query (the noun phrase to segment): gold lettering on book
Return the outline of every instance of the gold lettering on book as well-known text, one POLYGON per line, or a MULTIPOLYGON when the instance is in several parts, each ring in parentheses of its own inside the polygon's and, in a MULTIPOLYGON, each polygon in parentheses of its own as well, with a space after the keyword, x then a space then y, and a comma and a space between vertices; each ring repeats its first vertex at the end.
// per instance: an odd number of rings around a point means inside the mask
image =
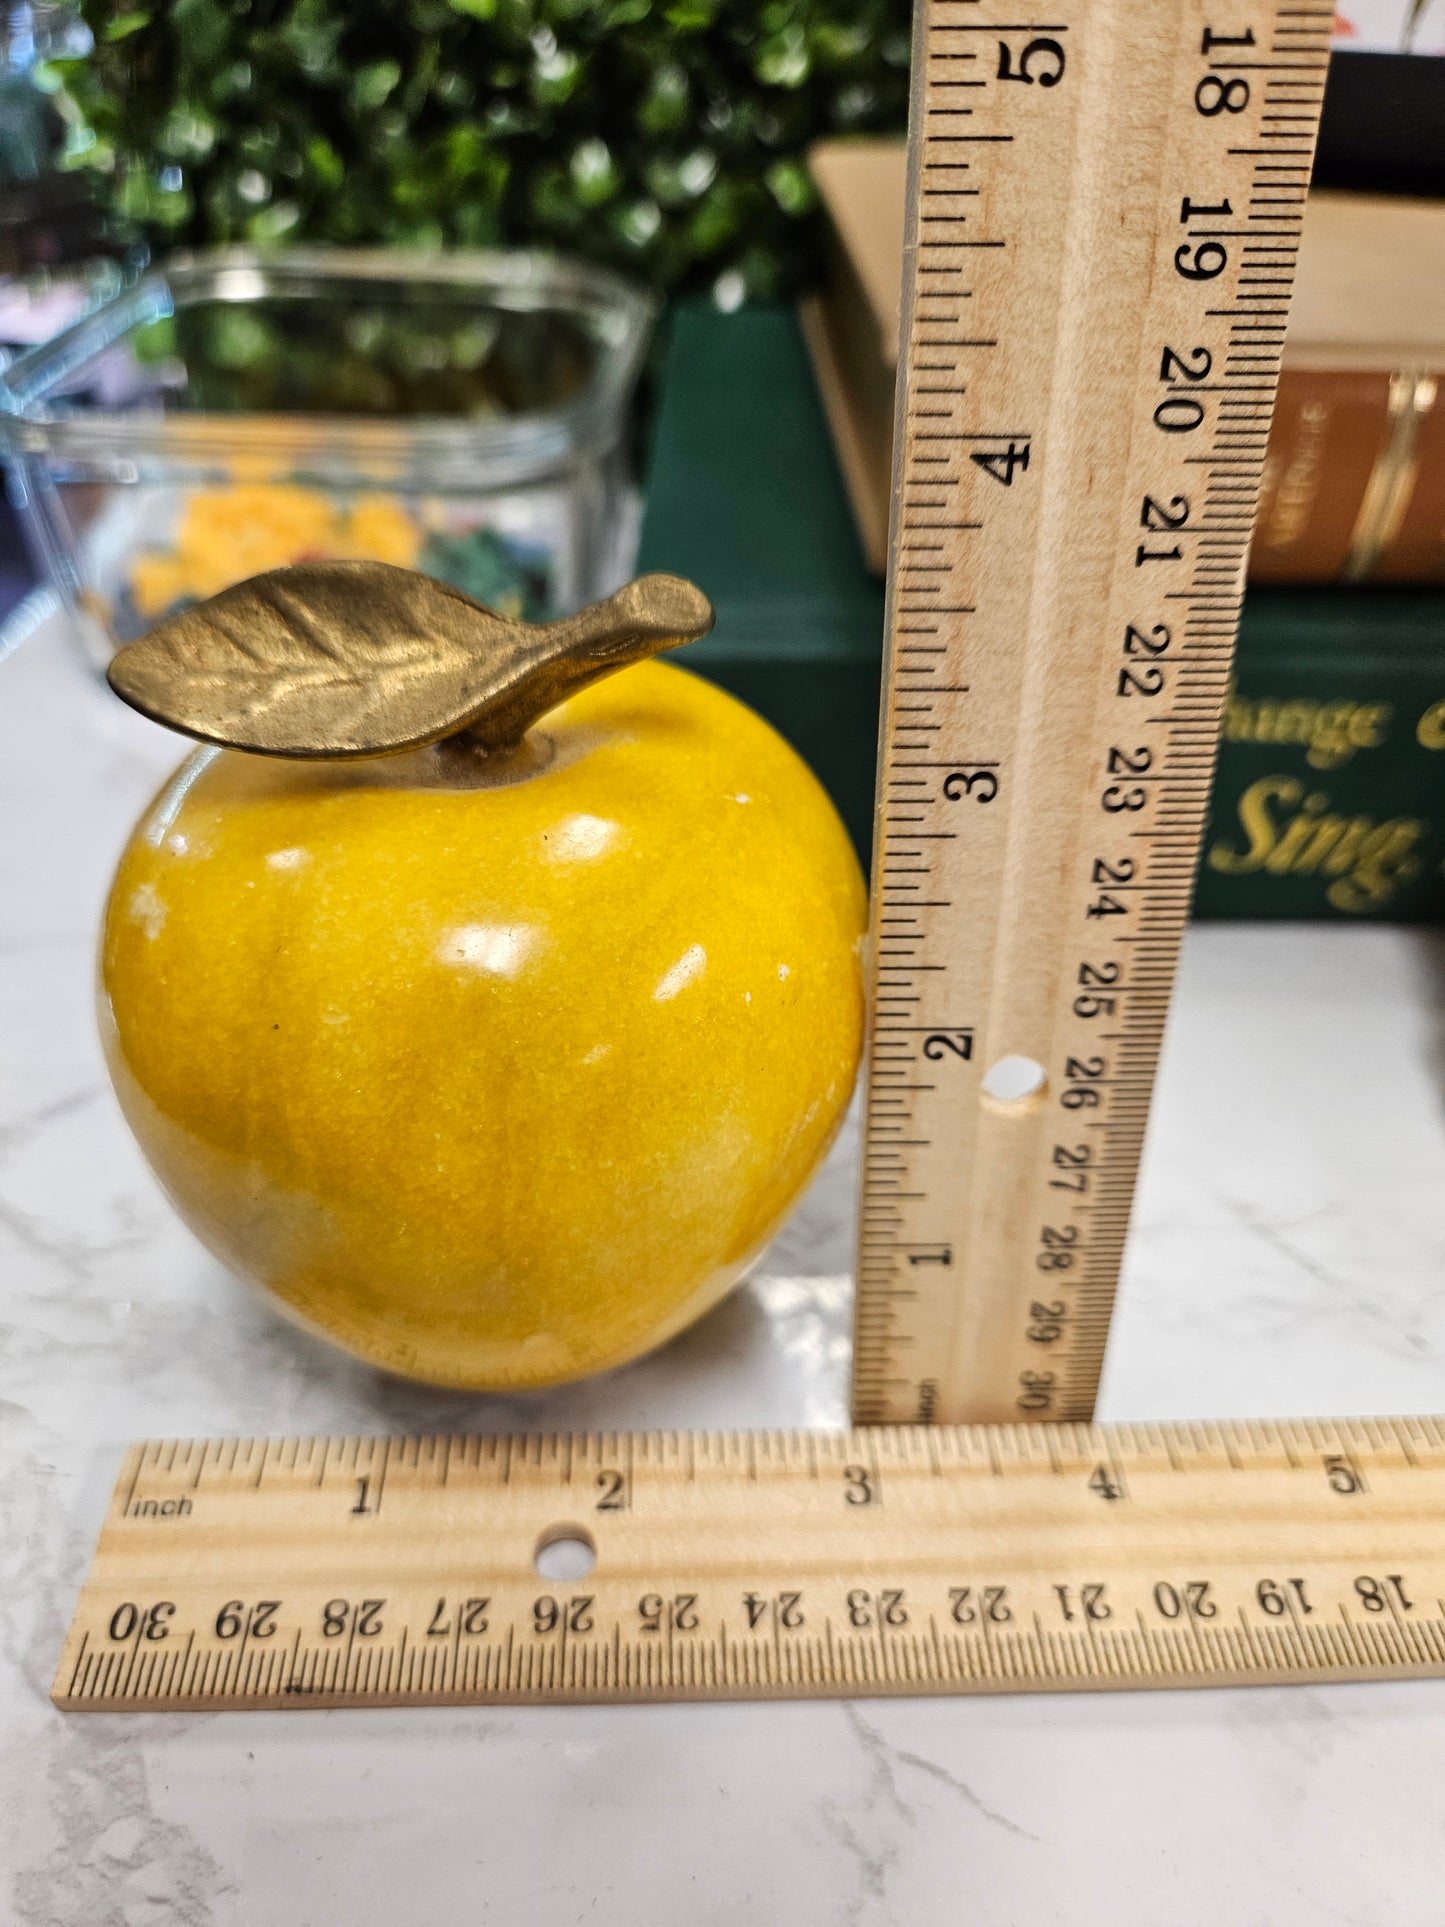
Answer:
POLYGON ((1312 515, 1320 479, 1322 460, 1331 411, 1325 403, 1317 401, 1306 404, 1297 415, 1298 439, 1281 471, 1278 456, 1267 457, 1262 497, 1271 507, 1255 539, 1267 548, 1289 547, 1303 536, 1312 515))
POLYGON ((1213 843, 1205 857, 1209 869, 1223 875, 1319 876, 1330 880, 1324 896, 1332 907, 1352 915, 1384 908, 1399 888, 1419 874, 1421 865, 1417 850, 1427 825, 1420 819, 1400 817, 1378 822, 1364 813, 1351 816, 1331 812, 1328 795, 1321 791, 1310 791, 1295 777, 1276 775, 1259 778, 1241 793, 1236 814, 1245 839, 1242 849, 1224 838, 1213 843))
MULTIPOLYGON (((1232 690, 1226 703, 1222 737, 1225 741, 1304 746, 1308 764, 1317 769, 1335 769, 1350 760, 1358 750, 1381 747, 1392 716, 1390 704, 1344 701, 1324 703, 1292 698, 1244 698, 1232 690)), ((1441 746, 1445 746, 1445 705, 1441 708, 1441 746)))

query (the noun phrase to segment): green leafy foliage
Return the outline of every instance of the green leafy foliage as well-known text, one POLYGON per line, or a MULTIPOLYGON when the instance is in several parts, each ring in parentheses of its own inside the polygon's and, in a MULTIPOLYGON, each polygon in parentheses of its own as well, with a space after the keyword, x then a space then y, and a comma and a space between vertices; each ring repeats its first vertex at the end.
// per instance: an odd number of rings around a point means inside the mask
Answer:
POLYGON ((907 108, 908 0, 153 0, 82 0, 95 48, 85 59, 56 63, 62 105, 70 124, 66 164, 95 174, 110 208, 160 248, 223 242, 555 246, 614 264, 669 292, 712 287, 724 305, 785 295, 807 278, 817 257, 816 204, 801 154, 825 134, 901 130, 907 108))

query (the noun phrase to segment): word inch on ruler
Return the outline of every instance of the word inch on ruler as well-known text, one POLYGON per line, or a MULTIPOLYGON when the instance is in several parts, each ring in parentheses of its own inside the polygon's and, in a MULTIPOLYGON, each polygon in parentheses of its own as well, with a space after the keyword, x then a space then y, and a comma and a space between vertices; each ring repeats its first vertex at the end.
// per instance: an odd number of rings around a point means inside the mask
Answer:
POLYGON ((171 1442, 132 1448, 54 1682, 56 1703, 71 1710, 732 1698, 1198 1685, 1422 1676, 1445 1670, 1445 1425, 1430 1419, 1113 1427, 871 1428, 849 1435, 786 1433, 171 1442), (591 1545, 596 1567, 565 1585, 538 1579, 537 1550, 562 1536, 591 1545))
POLYGON ((1004 0, 922 0, 917 15, 872 939, 874 994, 869 1046, 854 1397, 859 1422, 1085 1420, 1093 1408, 1161 1039, 1199 847, 1280 358, 1330 40, 1330 7, 1251 0, 1065 0, 1037 17, 1004 0), (990 1066, 1024 1058, 1037 1086, 1025 1095, 985 1091, 990 1066))

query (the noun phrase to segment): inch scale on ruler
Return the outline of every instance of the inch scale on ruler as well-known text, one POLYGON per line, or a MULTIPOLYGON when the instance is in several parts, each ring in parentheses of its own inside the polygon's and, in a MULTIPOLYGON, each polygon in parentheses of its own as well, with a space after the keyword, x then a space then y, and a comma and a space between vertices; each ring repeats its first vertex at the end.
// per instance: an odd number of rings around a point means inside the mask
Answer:
POLYGON ((52 1691, 59 1706, 82 1710, 730 1698, 1166 1686, 1424 1676, 1445 1670, 1445 1424, 1429 1419, 1089 1427, 879 1428, 841 1436, 798 1432, 180 1442, 134 1446, 123 1470, 52 1691), (536 1577, 536 1550, 561 1535, 592 1542, 597 1566, 587 1578, 559 1586, 536 1577))
POLYGON ((1328 56, 1331 9, 1256 0, 1063 0, 1041 12, 1003 0, 928 0, 916 13, 912 121, 872 931, 873 975, 853 1407, 859 1422, 1086 1420, 1093 1410, 1152 1086, 1207 803, 1328 56), (1028 1097, 986 1097, 984 1074, 1003 1057, 1028 1059, 1045 1077, 1028 1097))

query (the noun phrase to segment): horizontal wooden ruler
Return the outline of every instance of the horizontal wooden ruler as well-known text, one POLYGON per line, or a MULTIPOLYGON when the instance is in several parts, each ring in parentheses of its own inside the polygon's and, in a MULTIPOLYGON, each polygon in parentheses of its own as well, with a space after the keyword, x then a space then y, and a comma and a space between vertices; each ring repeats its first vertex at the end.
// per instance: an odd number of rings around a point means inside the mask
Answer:
POLYGON ((1410 1677, 1445 1672, 1445 1421, 1393 1420, 1083 1427, 871 1428, 845 1435, 802 1432, 151 1442, 130 1451, 52 1690, 58 1706, 78 1710, 739 1698, 1165 1686, 1410 1677), (596 1555, 588 1575, 565 1583, 538 1578, 537 1559, 562 1541, 596 1555))
POLYGON ((1087 1419, 1093 1408, 1155 1069, 1199 847, 1275 388, 1330 39, 1331 7, 1238 0, 1064 0, 1040 12, 1007 0, 920 0, 916 23, 885 685, 874 876, 873 968, 854 1400, 858 1421, 1087 1419), (990 1094, 984 1080, 1001 1058, 1026 1059, 1040 1084, 990 1094))

